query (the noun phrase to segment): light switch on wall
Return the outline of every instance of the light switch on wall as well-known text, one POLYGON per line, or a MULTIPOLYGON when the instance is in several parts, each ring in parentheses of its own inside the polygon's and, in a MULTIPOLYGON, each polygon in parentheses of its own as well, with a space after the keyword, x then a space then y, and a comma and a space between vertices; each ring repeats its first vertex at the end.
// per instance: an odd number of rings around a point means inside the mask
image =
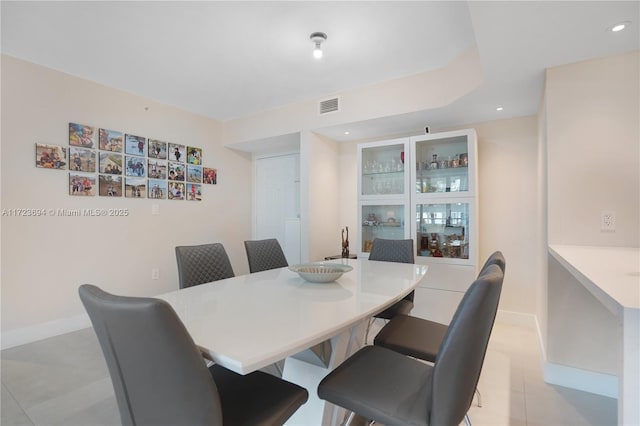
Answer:
POLYGON ((152 215, 159 215, 160 213, 159 204, 152 204, 152 215))

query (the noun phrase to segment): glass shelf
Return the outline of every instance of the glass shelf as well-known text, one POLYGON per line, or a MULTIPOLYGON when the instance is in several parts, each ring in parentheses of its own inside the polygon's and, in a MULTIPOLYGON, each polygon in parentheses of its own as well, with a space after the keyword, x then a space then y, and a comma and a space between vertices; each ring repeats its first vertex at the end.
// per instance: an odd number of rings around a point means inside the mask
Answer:
POLYGON ((405 166, 404 161, 405 143, 368 147, 362 149, 361 178, 361 195, 369 195, 389 194, 400 195, 405 193, 405 166))
POLYGON ((404 205, 364 205, 362 208, 362 227, 361 225, 362 244, 361 251, 368 253, 375 238, 396 239, 405 239, 404 205))
POLYGON ((469 203, 418 204, 416 211, 416 236, 417 256, 427 257, 442 258, 469 259, 469 203))

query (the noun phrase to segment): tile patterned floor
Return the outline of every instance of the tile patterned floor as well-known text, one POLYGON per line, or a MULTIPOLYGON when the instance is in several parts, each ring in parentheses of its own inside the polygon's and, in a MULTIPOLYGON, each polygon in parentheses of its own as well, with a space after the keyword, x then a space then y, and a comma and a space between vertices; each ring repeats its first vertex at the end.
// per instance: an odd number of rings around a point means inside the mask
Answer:
MULTIPOLYGON (((7 350, 1 352, 1 371, 2 391, 0 424, 4 426, 38 425, 101 426, 119 425, 119 416, 106 366, 92 329, 86 329, 7 350)), ((530 329, 496 322, 478 386, 482 396, 482 407, 472 406, 469 415, 473 425, 588 425, 599 426, 616 424, 616 400, 547 384, 543 382, 541 357, 536 334, 530 329)))

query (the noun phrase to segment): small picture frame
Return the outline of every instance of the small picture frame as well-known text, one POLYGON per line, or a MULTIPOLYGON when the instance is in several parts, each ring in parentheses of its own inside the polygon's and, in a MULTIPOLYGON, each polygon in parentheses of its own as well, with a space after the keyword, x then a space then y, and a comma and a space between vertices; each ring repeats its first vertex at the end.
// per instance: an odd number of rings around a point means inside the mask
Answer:
POLYGON ((206 184, 213 184, 213 185, 217 184, 217 169, 204 167, 203 170, 203 183, 206 184))
POLYGON ((146 179, 138 177, 125 177, 125 198, 146 198, 146 179))
POLYGON ((67 169, 67 149, 64 147, 56 145, 40 144, 36 143, 36 158, 35 165, 39 168, 43 168, 65 170, 67 169))
POLYGON ((176 162, 168 162, 168 179, 172 181, 185 181, 185 164, 176 162))
POLYGON ((137 177, 146 177, 145 170, 145 158, 134 156, 125 156, 125 172, 126 176, 137 177))
POLYGON ((168 159, 171 161, 184 163, 186 160, 186 149, 185 145, 170 143, 168 145, 168 159))
POLYGON ((77 146, 85 148, 95 148, 95 132, 93 127, 85 125, 74 123, 69 123, 69 145, 73 146, 77 146))
POLYGON ((188 164, 197 165, 201 165, 202 163, 202 150, 201 148, 188 146, 187 149, 187 162, 188 164))
POLYGON ((69 194, 73 196, 95 196, 96 178, 95 174, 80 173, 74 172, 69 172, 69 194))
POLYGON ((116 175, 123 175, 122 155, 117 153, 105 152, 99 152, 99 171, 100 173, 116 175))
POLYGON ((69 149, 69 170, 91 173, 96 173, 96 150, 82 148, 71 146, 69 149))
POLYGON ((105 129, 100 128, 99 131, 99 149, 102 150, 120 153, 122 153, 123 149, 123 134, 122 132, 105 129))
POLYGON ((167 160, 167 143, 165 142, 153 139, 148 139, 148 157, 163 160, 167 160))
POLYGON ((185 184, 181 182, 168 182, 168 199, 173 200, 184 200, 185 196, 185 184))
POLYGON ((146 138, 129 134, 125 134, 125 154, 140 156, 146 156, 146 138))
POLYGON ((187 166, 187 182, 200 183, 202 183, 202 167, 189 164, 187 166))
POLYGON ((154 179, 167 179, 167 161, 153 159, 149 158, 148 163, 147 174, 149 178, 154 179))
POLYGON ((167 180, 152 179, 148 179, 148 199, 167 199, 167 180))
POLYGON ((191 183, 187 183, 187 193, 186 193, 188 202, 189 201, 201 201, 202 199, 202 186, 201 184, 191 183))
POLYGON ((104 175, 100 174, 98 179, 99 183, 99 190, 98 192, 99 196, 116 197, 122 197, 122 176, 110 175, 104 175))

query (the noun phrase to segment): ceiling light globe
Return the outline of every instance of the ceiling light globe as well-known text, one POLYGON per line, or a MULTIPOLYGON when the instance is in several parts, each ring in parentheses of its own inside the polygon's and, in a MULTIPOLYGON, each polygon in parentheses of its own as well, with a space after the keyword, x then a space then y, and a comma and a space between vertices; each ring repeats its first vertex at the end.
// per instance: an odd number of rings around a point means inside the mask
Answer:
POLYGON ((317 59, 318 59, 322 58, 323 54, 323 51, 319 48, 315 48, 313 51, 313 57, 317 59))
POLYGON ((623 30, 626 26, 625 24, 619 24, 615 26, 611 29, 611 31, 616 32, 623 30))

